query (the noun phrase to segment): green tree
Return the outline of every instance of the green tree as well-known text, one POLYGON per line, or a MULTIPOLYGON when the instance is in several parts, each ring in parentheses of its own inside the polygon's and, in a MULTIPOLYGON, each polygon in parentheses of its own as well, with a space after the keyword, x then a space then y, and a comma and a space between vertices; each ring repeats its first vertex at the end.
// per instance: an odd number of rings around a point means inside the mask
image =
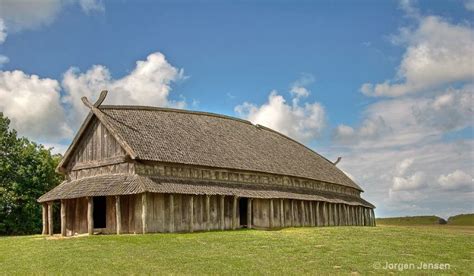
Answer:
POLYGON ((18 137, 16 131, 9 128, 10 120, 0 112, 0 235, 23 234, 39 233, 41 230, 41 207, 37 200, 38 197, 59 184, 63 180, 62 176, 56 173, 55 169, 61 158, 61 155, 52 155, 50 150, 23 137, 18 137))

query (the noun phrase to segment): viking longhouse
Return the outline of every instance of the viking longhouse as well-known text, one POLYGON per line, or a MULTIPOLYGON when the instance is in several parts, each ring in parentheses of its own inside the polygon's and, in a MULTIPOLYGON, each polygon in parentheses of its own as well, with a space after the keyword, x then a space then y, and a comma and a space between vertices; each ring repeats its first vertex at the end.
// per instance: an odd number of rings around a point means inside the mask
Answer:
POLYGON ((184 232, 235 229, 242 227, 264 229, 305 226, 333 226, 350 225, 371 226, 375 225, 373 205, 361 198, 362 189, 348 177, 332 162, 301 144, 271 129, 236 118, 209 113, 141 106, 109 106, 101 105, 106 95, 105 90, 94 105, 83 97, 83 102, 91 111, 81 127, 57 169, 67 177, 65 181, 38 199, 43 206, 43 234, 53 234, 53 204, 60 201, 61 235, 68 236, 85 233, 117 233, 184 232))

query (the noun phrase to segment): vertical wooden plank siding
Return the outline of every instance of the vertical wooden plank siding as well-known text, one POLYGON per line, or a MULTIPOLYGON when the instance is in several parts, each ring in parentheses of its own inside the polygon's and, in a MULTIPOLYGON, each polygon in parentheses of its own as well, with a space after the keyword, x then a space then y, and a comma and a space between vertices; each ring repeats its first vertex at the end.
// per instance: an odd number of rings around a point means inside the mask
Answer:
POLYGON ((194 195, 191 195, 189 199, 189 232, 193 232, 194 230, 194 195))
POLYGON ((317 226, 321 226, 320 219, 320 212, 319 207, 320 203, 318 200, 316 203, 316 210, 315 225, 317 226))
POLYGON ((233 197, 232 214, 232 228, 234 231, 237 227, 237 215, 238 201, 238 197, 236 196, 233 197))
POLYGON ((209 231, 210 231, 211 227, 211 223, 210 218, 211 220, 210 207, 210 195, 206 195, 205 198, 205 211, 206 219, 205 217, 206 223, 206 230, 209 231))
POLYGON ((295 225, 295 209, 294 204, 295 206, 295 201, 292 199, 290 199, 291 209, 291 219, 290 217, 291 223, 291 227, 294 227, 295 225))
POLYGON ((301 215, 300 213, 301 221, 301 226, 303 226, 304 227, 306 222, 305 219, 305 208, 304 201, 302 200, 300 201, 301 215))
POLYGON ((174 232, 174 198, 173 194, 169 194, 169 224, 168 229, 169 227, 169 232, 174 232))
POLYGON ((280 225, 281 227, 285 227, 285 218, 284 203, 284 199, 280 199, 280 225))
POLYGON ((375 217, 374 209, 371 209, 371 213, 373 221, 372 219, 372 226, 376 226, 376 222, 375 217))
POLYGON ((91 235, 93 234, 94 225, 93 218, 93 199, 92 197, 88 197, 87 199, 88 203, 87 208, 87 218, 88 230, 88 234, 91 235))
POLYGON ((250 229, 252 228, 252 199, 250 198, 248 198, 247 205, 247 228, 250 229))
POLYGON ((143 234, 147 233, 147 215, 148 211, 147 204, 147 193, 145 192, 146 193, 142 193, 141 201, 142 211, 141 217, 142 223, 142 232, 143 234))
POLYGON ((48 202, 48 233, 49 235, 53 235, 53 206, 53 202, 48 202))
POLYGON ((60 207, 61 225, 61 236, 66 236, 66 204, 65 200, 61 200, 60 203, 60 207))
POLYGON ((220 229, 223 230, 225 229, 225 215, 224 211, 225 205, 225 196, 220 196, 220 229))
POLYGON ((269 204, 269 228, 273 228, 274 226, 274 212, 273 203, 273 199, 270 199, 269 204))
POLYGON ((47 235, 48 233, 48 208, 46 203, 42 203, 42 235, 47 235))
POLYGON ((121 205, 120 196, 115 196, 115 200, 116 222, 116 234, 119 235, 120 235, 122 231, 121 215, 121 205))
POLYGON ((309 201, 309 224, 310 226, 314 226, 313 210, 313 201, 309 201))

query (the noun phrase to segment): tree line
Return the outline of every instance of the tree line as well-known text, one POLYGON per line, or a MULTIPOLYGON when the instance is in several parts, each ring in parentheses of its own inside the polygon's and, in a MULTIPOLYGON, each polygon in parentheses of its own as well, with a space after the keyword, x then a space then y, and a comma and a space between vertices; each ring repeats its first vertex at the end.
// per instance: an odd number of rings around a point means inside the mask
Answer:
POLYGON ((14 235, 40 233, 42 225, 41 205, 36 201, 40 196, 59 184, 63 180, 63 176, 56 173, 55 169, 62 157, 60 154, 52 154, 51 150, 24 137, 19 137, 16 131, 10 128, 10 120, 0 112, 0 235, 14 235))

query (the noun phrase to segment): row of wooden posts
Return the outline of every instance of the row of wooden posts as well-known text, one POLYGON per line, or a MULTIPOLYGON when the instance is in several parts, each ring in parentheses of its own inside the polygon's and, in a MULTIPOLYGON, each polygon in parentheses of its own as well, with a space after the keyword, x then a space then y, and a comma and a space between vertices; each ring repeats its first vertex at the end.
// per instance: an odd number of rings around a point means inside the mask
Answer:
MULTIPOLYGON (((301 226, 347 226, 352 225, 371 226, 375 226, 375 218, 373 209, 360 206, 314 201, 309 201, 309 220, 306 221, 305 209, 303 200, 291 200, 291 209, 289 221, 290 227, 295 225, 295 219, 294 211, 298 202, 301 204, 301 226), (316 205, 316 216, 313 215, 313 206, 316 205)), ((53 202, 43 203, 43 235, 53 235, 53 202)), ((274 204, 280 204, 280 225, 286 225, 284 213, 284 199, 269 199, 269 228, 274 228, 275 223, 274 212, 274 204)), ((88 234, 92 235, 94 230, 93 213, 93 197, 87 197, 87 216, 88 234)), ((121 196, 115 196, 115 203, 116 233, 121 235, 121 205, 120 200, 121 196)), ((147 198, 146 193, 142 193, 142 213, 141 217, 142 221, 142 233, 147 233, 147 198)), ((174 232, 174 199, 173 194, 169 194, 169 232, 174 232)), ((233 195, 232 214, 232 229, 238 228, 237 214, 239 197, 233 195)), ((66 201, 61 199, 61 235, 66 237, 66 201)), ((194 218, 193 219, 194 205, 194 196, 189 196, 189 232, 193 232, 194 218)), ((225 196, 220 196, 220 229, 224 231, 224 225, 225 215, 224 211, 225 203, 225 196)), ((248 198, 247 203, 247 228, 252 228, 252 198, 248 198)), ((205 221, 210 222, 210 196, 207 194, 205 202, 205 221)), ((210 230, 210 225, 208 222, 206 230, 210 230)))

